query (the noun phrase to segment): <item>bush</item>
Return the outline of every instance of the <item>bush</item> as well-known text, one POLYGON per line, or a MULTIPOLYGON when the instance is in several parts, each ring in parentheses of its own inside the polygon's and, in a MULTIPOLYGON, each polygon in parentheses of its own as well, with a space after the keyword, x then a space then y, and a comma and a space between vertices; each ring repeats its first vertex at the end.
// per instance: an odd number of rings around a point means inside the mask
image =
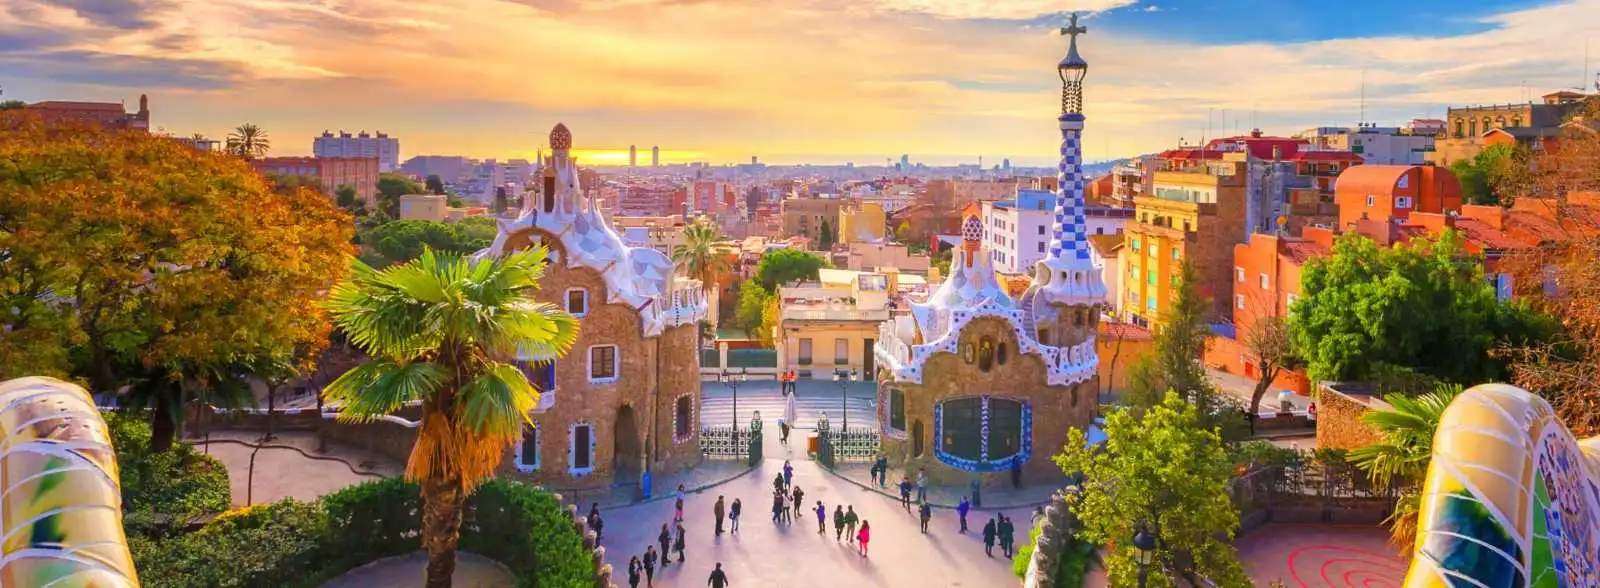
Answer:
POLYGON ((1092 545, 1078 540, 1073 540, 1062 556, 1055 574, 1054 587, 1059 588, 1082 588, 1085 584, 1094 550, 1092 545))
MULTIPOLYGON (((418 487, 398 477, 351 486, 310 503, 292 500, 222 514, 196 532, 158 542, 143 536, 130 536, 130 545, 144 585, 168 587, 259 587, 314 588, 354 568, 382 558, 410 553, 420 549, 421 504, 418 487)), ((459 548, 500 561, 514 572, 519 586, 567 588, 593 585, 595 572, 592 557, 554 496, 533 486, 496 479, 479 488, 467 501, 459 548)))
POLYGON ((127 531, 131 534, 152 533, 167 527, 181 527, 198 518, 227 510, 231 503, 231 493, 227 469, 221 461, 179 443, 167 452, 151 453, 148 448, 151 432, 147 413, 140 411, 118 411, 104 415, 116 455, 127 531))
POLYGON ((1035 523, 1030 531, 1028 541, 1017 549, 1013 558, 1013 571, 1018 578, 1024 578, 1031 561, 1033 553, 1036 548, 1038 538, 1042 530, 1042 526, 1035 523))

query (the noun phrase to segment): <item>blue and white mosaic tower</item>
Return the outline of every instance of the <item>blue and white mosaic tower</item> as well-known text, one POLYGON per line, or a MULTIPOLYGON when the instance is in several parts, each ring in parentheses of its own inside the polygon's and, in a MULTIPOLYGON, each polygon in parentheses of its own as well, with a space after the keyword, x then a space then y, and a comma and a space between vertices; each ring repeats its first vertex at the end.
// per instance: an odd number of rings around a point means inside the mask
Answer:
POLYGON ((1079 53, 1076 41, 1079 34, 1087 33, 1087 28, 1078 23, 1078 16, 1073 14, 1069 26, 1061 28, 1061 34, 1070 38, 1068 53, 1058 64, 1058 72, 1063 83, 1062 98, 1062 113, 1058 119, 1062 140, 1058 170, 1057 202, 1055 207, 1052 239, 1049 244, 1049 255, 1036 266, 1034 284, 1042 301, 1048 304, 1084 305, 1100 305, 1104 303, 1106 292, 1100 272, 1093 264, 1086 236, 1085 184, 1081 168, 1082 155, 1081 136, 1085 119, 1083 113, 1083 82, 1089 66, 1079 53))

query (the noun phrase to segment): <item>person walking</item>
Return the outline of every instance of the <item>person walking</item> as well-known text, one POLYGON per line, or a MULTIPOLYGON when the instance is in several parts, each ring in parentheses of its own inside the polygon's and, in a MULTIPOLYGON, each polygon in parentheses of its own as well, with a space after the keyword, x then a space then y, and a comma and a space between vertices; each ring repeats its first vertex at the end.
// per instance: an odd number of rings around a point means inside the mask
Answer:
POLYGON ((784 486, 788 487, 792 485, 793 467, 789 460, 785 460, 782 471, 782 475, 784 486))
POLYGON ((637 588, 641 579, 642 567, 641 559, 637 556, 633 556, 628 563, 628 581, 630 588, 637 588))
POLYGON ((880 454, 875 462, 876 472, 876 482, 879 487, 885 487, 888 467, 888 461, 886 456, 880 454))
POLYGON ((992 553, 997 537, 997 526, 995 518, 991 517, 983 528, 982 531, 986 555, 988 557, 992 557, 992 553))
POLYGON ((586 522, 591 530, 594 526, 594 521, 599 515, 598 502, 593 502, 591 508, 586 518, 586 522))
POLYGON ((902 506, 908 512, 910 512, 911 483, 907 477, 903 476, 898 485, 902 506))
POLYGON ((772 514, 772 520, 776 523, 781 523, 782 513, 785 502, 784 496, 781 490, 775 490, 773 495, 772 514))
POLYGON ((596 535, 596 542, 598 543, 602 539, 604 523, 603 519, 597 512, 593 517, 591 525, 596 535))
POLYGON ((670 561, 670 547, 672 538, 672 534, 669 529, 668 524, 664 523, 657 538, 661 548, 661 565, 663 569, 669 565, 670 561))
POLYGON ((774 487, 774 490, 780 492, 784 490, 785 485, 784 478, 783 474, 780 472, 775 475, 775 478, 773 483, 774 487))
POLYGON ((792 492, 792 499, 794 507, 794 512, 797 516, 799 511, 803 508, 803 498, 804 492, 797 486, 795 486, 792 492))
POLYGON ((967 516, 970 510, 971 506, 968 496, 963 496, 957 507, 957 512, 959 517, 960 533, 964 533, 968 531, 967 516))
POLYGON ((928 482, 925 469, 926 468, 919 470, 919 475, 916 481, 917 501, 920 502, 926 502, 927 498, 927 488, 928 482))
POLYGON ((921 530, 923 534, 927 534, 932 511, 931 505, 924 501, 919 505, 919 515, 921 530))
POLYGON ((866 557, 868 553, 868 543, 870 539, 870 526, 867 521, 863 520, 859 531, 856 538, 858 543, 859 552, 862 557, 866 557))
POLYGON ((681 523, 684 519, 684 505, 686 496, 684 487, 681 483, 677 489, 675 503, 675 514, 674 523, 681 523))
POLYGON ((836 542, 842 540, 843 532, 845 525, 845 516, 842 505, 837 505, 833 515, 833 524, 836 535, 836 542))
POLYGON ((653 576, 658 559, 658 555, 653 544, 648 546, 643 559, 643 564, 647 587, 653 586, 653 576))
POLYGON ((723 495, 719 495, 717 500, 713 508, 713 512, 715 520, 715 533, 720 536, 724 531, 724 522, 726 511, 723 495))
POLYGON ((1000 543, 1004 557, 1010 558, 1014 556, 1012 549, 1014 537, 1014 523, 1007 517, 1001 513, 997 528, 1000 543))
POLYGON ((853 505, 849 505, 845 516, 845 520, 849 541, 853 543, 856 538, 856 532, 859 519, 857 514, 853 510, 853 505))
POLYGON ((742 504, 740 499, 736 498, 731 505, 730 514, 731 531, 736 534, 739 528, 739 519, 742 508, 742 504))
POLYGON ((674 548, 678 555, 678 561, 680 564, 684 562, 685 558, 685 527, 680 523, 677 527, 677 533, 674 539, 674 548))
POLYGON ((824 534, 826 529, 826 524, 827 512, 823 504, 819 499, 815 510, 818 521, 818 534, 824 534))
POLYGON ((780 440, 780 445, 788 446, 788 442, 791 428, 787 421, 779 418, 780 440))
POLYGON ((727 588, 731 585, 724 571, 723 571, 721 562, 717 562, 714 569, 711 573, 708 579, 708 585, 711 588, 727 588))

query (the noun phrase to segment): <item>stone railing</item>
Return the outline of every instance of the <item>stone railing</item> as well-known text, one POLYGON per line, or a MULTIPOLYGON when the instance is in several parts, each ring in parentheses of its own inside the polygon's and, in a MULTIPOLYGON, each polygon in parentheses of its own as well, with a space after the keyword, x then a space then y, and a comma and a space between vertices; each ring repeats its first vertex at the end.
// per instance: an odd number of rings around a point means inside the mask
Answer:
MULTIPOLYGON (((598 544, 598 537, 596 533, 588 528, 586 518, 578 514, 576 505, 568 503, 565 507, 574 529, 582 538, 584 548, 592 551, 592 559, 595 566, 594 588, 618 588, 611 580, 615 569, 605 561, 606 548, 598 544)), ((562 497, 558 494, 553 497, 559 502, 562 502, 562 497)))
POLYGON ((1036 523, 1041 529, 1023 581, 1024 588, 1063 588, 1055 586, 1056 572, 1068 550, 1073 548, 1075 540, 1073 536, 1078 527, 1078 522, 1069 509, 1068 501, 1075 499, 1077 488, 1070 486, 1053 495, 1045 510, 1045 517, 1036 523))

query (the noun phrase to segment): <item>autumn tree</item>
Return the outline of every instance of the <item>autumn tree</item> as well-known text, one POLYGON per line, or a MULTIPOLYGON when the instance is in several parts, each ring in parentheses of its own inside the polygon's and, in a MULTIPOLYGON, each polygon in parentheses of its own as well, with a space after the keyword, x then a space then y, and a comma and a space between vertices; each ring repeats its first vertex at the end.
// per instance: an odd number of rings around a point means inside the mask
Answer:
MULTIPOLYGON (((315 302, 345 272, 351 221, 326 196, 304 189, 280 195, 243 160, 210 156, 163 137, 80 125, 42 125, 35 117, 0 116, 0 198, 0 296, 25 310, 6 314, 10 327, 27 335, 0 346, 8 356, 55 358, 68 346, 67 362, 53 367, 88 381, 98 393, 113 393, 130 386, 152 411, 152 448, 163 451, 173 442, 183 399, 237 380, 255 354, 306 347, 310 358, 327 340, 330 324, 315 302)), ((10 362, 0 362, 0 373, 12 369, 10 362)))
POLYGON ((829 265, 825 259, 814 253, 793 249, 782 249, 763 256, 756 270, 755 281, 766 291, 776 293, 778 286, 801 280, 818 280, 818 270, 829 265))
POLYGON ((1292 369, 1299 360, 1294 345, 1294 340, 1288 324, 1284 317, 1275 315, 1261 316, 1245 329, 1243 342, 1255 364, 1258 379, 1253 389, 1248 414, 1258 415, 1260 403, 1273 382, 1284 369, 1292 369))
POLYGON ((1140 530, 1155 537, 1156 546, 1149 570, 1149 586, 1177 586, 1179 576, 1189 579, 1188 585, 1202 585, 1196 579, 1209 580, 1214 586, 1246 586, 1250 585, 1232 544, 1240 519, 1227 490, 1233 479, 1233 466, 1218 432, 1204 426, 1201 410, 1172 391, 1138 416, 1130 410, 1115 410, 1106 417, 1106 446, 1089 446, 1083 430, 1071 428, 1062 452, 1052 459, 1068 476, 1082 476, 1082 494, 1067 504, 1082 525, 1077 538, 1104 548, 1103 561, 1112 586, 1137 587, 1140 574, 1131 540, 1140 530))

